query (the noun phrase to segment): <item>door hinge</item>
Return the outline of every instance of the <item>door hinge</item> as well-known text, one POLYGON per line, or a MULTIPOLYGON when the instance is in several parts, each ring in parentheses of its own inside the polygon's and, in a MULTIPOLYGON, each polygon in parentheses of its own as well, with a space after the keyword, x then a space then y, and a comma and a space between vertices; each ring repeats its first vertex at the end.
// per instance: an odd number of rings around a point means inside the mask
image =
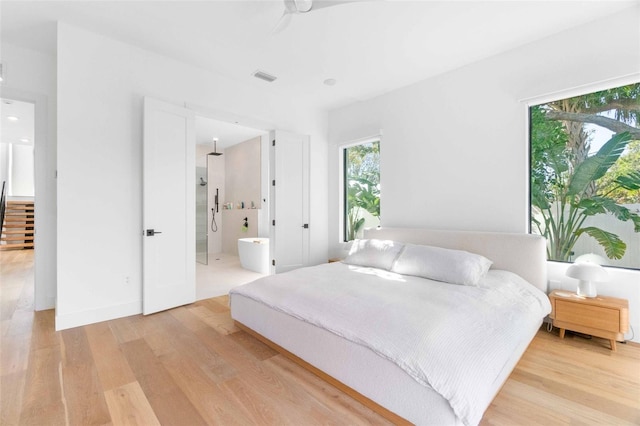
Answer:
POLYGON ((275 266, 276 264, 276 262, 274 258, 272 261, 272 266, 275 266))
POLYGON ((275 178, 273 181, 272 179, 272 186, 275 186, 276 184, 275 178))
POLYGON ((272 226, 275 226, 276 222, 275 220, 276 219, 272 220, 272 226))
POLYGON ((276 141, 275 138, 272 142, 272 146, 275 146, 276 145, 276 141))

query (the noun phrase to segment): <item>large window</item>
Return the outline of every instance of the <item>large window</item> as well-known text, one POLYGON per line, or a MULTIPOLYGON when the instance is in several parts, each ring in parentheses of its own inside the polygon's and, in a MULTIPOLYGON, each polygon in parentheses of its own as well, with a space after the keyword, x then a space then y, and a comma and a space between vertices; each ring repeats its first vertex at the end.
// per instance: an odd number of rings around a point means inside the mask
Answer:
POLYGON ((379 141, 370 141, 347 147, 343 149, 344 173, 343 179, 344 211, 343 219, 344 227, 344 241, 350 241, 361 236, 362 230, 366 228, 380 226, 380 174, 379 169, 380 147, 379 141))
POLYGON ((547 257, 551 260, 571 262, 581 258, 605 265, 640 269, 640 128, 638 120, 640 113, 640 83, 638 83, 530 107, 530 136, 531 170, 530 183, 531 205, 531 232, 546 236, 548 244, 547 257))

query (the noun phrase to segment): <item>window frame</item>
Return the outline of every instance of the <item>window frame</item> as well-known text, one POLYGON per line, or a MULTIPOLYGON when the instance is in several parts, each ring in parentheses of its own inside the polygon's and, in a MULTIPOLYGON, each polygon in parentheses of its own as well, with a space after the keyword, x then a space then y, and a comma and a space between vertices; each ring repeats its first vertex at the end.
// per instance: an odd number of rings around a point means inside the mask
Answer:
MULTIPOLYGON (((525 140, 527 152, 525 169, 526 171, 526 197, 527 202, 526 211, 526 229, 528 234, 540 235, 532 232, 532 224, 531 222, 532 214, 531 173, 531 161, 532 157, 531 142, 532 125, 531 114, 531 108, 535 106, 560 100, 584 95, 596 92, 631 84, 637 84, 640 80, 640 74, 631 74, 626 76, 603 80, 574 87, 569 89, 552 92, 542 95, 525 98, 520 100, 526 122, 525 131, 525 140)), ((612 268, 635 272, 640 272, 640 268, 633 268, 615 265, 601 265, 606 268, 612 268)), ((553 260, 547 259, 547 262, 551 262, 570 265, 575 263, 575 261, 569 261, 553 260)))
MULTIPOLYGON (((378 142, 380 145, 380 152, 382 152, 382 134, 375 135, 353 140, 337 145, 338 151, 338 172, 339 176, 338 181, 338 209, 339 215, 338 238, 339 243, 346 244, 351 242, 346 240, 346 225, 345 221, 346 215, 346 199, 347 195, 345 185, 346 156, 345 153, 346 149, 351 147, 368 143, 378 142)), ((380 177, 383 175, 380 172, 380 177)))

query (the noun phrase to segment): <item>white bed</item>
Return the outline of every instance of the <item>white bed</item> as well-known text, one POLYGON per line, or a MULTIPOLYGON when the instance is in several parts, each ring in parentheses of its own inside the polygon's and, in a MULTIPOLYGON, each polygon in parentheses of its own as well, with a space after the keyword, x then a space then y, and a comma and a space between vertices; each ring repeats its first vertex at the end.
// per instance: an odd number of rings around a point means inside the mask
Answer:
MULTIPOLYGON (((459 394, 470 399, 471 411, 467 412, 465 402, 443 390, 443 381, 447 382, 447 376, 436 377, 442 369, 436 368, 433 384, 413 374, 413 370, 386 353, 386 348, 369 344, 378 337, 374 334, 360 340, 349 324, 343 325, 333 317, 323 318, 313 313, 315 307, 311 304, 298 313, 276 302, 288 298, 286 281, 305 283, 327 276, 326 290, 329 294, 341 286, 334 284, 344 277, 346 289, 350 275, 365 273, 369 288, 379 285, 370 275, 382 275, 380 286, 398 285, 396 293, 406 292, 412 300, 426 288, 450 288, 462 295, 468 290, 480 294, 478 289, 429 281, 422 278, 399 275, 381 270, 369 270, 339 263, 319 266, 269 277, 232 290, 230 300, 232 316, 239 325, 284 350, 287 354, 395 422, 406 421, 417 424, 476 424, 532 340, 549 308, 546 298, 546 260, 544 239, 535 235, 425 230, 421 229, 394 228, 366 230, 365 238, 435 246, 466 251, 484 256, 493 262, 492 269, 487 275, 487 279, 503 273, 494 270, 511 271, 528 281, 520 285, 529 293, 531 286, 542 307, 534 312, 533 318, 504 322, 519 325, 505 332, 509 337, 507 354, 503 354, 497 366, 484 370, 471 366, 472 371, 458 369, 452 377, 453 382, 460 380, 467 388, 466 376, 479 372, 478 377, 469 378, 473 386, 459 394), (330 331, 319 326, 325 319, 329 324, 330 331), (474 384, 481 378, 481 385, 474 384), (448 397, 442 396, 434 387, 448 397)), ((412 309, 407 301, 407 307, 394 311, 387 309, 380 313, 385 323, 402 324, 403 316, 412 309)), ((389 346, 400 346, 407 341, 407 328, 397 328, 395 333, 406 335, 389 346)), ((351 310, 336 311, 338 317, 345 316, 347 323, 359 323, 358 318, 347 318, 351 310)), ((459 356, 468 359, 480 358, 487 354, 469 352, 459 356)), ((488 346, 499 347, 505 343, 491 341, 496 336, 485 339, 488 346)), ((448 330, 448 323, 437 326, 436 330, 448 330)), ((377 315, 369 310, 365 323, 377 315)), ((319 312, 330 311, 334 307, 329 303, 328 309, 318 307, 319 312)), ((439 352, 431 352, 429 359, 439 358, 439 352)), ((456 336, 449 336, 449 340, 455 342, 456 336)), ((439 322, 429 318, 428 323, 439 322)), ((493 329, 494 335, 502 329, 493 329)), ((399 306, 396 298, 393 306, 399 306)), ((367 308, 375 309, 375 303, 367 308)))

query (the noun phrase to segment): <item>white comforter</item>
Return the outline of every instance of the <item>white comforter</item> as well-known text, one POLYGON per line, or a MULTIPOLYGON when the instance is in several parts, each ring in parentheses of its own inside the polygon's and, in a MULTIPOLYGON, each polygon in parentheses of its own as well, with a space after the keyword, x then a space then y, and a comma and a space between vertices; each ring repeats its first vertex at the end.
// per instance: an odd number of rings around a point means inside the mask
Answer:
POLYGON ((448 400, 456 415, 467 425, 478 424, 494 395, 487 391, 522 338, 520 331, 539 321, 552 310, 546 295, 516 275, 506 271, 491 270, 477 287, 455 285, 369 268, 334 263, 295 270, 287 273, 269 276, 231 290, 230 295, 240 294, 304 321, 326 329, 353 342, 363 345, 396 364, 422 385, 430 386, 448 400))

